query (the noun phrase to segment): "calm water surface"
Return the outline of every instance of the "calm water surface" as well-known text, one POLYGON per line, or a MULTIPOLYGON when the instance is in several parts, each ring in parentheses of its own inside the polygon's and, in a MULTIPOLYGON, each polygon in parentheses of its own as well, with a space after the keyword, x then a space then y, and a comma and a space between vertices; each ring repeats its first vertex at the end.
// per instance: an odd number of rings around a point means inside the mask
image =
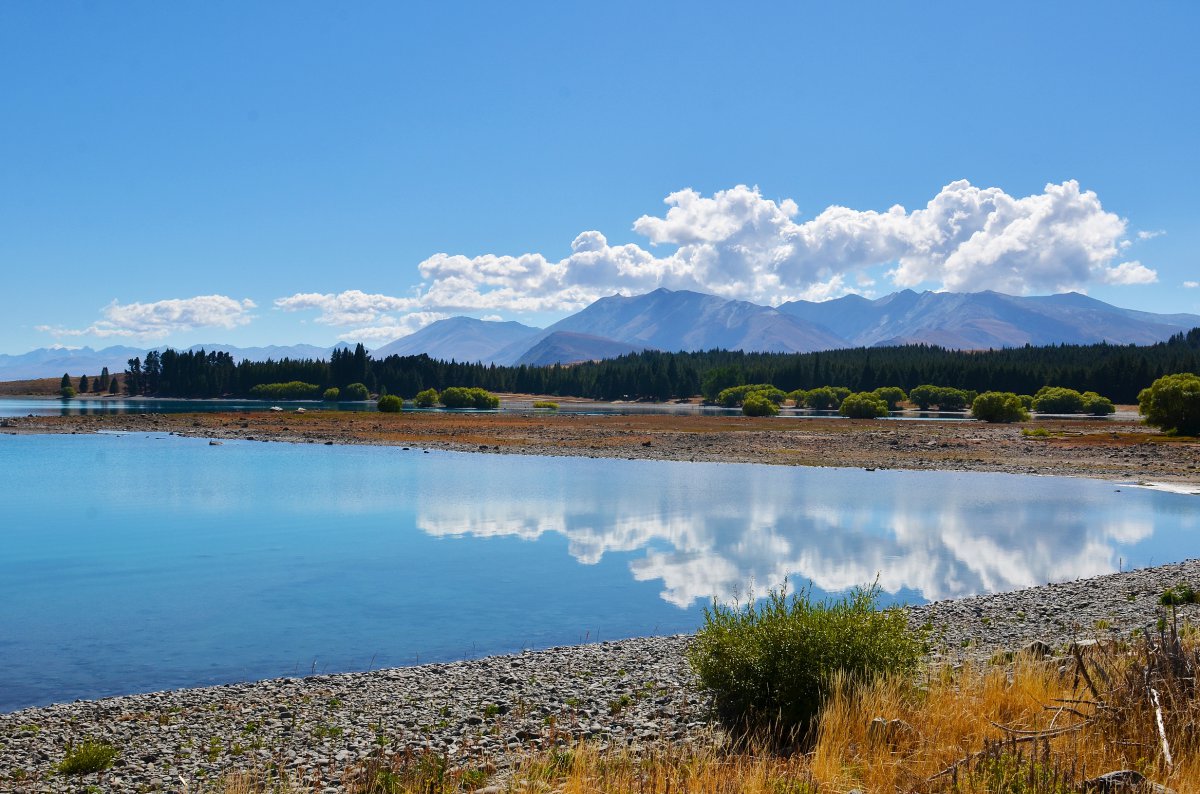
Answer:
POLYGON ((306 673, 363 669, 696 628, 707 600, 792 577, 824 594, 879 578, 890 599, 911 602, 995 591, 1200 556, 1200 498, 1083 480, 969 473, 906 472, 464 454, 400 449, 201 440, 154 434, 103 434, 88 436, 0 436, 0 711, 77 698, 306 673))

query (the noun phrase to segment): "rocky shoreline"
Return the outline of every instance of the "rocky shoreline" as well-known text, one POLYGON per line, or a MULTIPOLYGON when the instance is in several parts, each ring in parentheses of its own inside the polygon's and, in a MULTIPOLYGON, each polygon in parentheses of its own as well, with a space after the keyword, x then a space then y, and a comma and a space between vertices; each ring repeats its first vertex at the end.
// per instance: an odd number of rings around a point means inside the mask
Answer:
POLYGON ((469 452, 627 459, 750 463, 778 465, 888 469, 975 471, 1085 477, 1125 482, 1145 481, 1170 483, 1200 493, 1200 457, 1193 439, 1172 439, 1131 419, 1041 419, 1012 426, 960 420, 847 420, 828 417, 757 419, 736 416, 640 414, 408 412, 400 413, 313 411, 304 413, 240 412, 12 417, 0 420, 0 434, 53 433, 90 433, 112 431, 159 432, 219 440, 231 439, 312 444, 370 444, 469 452))
MULTIPOLYGON (((559 648, 445 664, 275 680, 82 701, 0 714, 0 790, 18 792, 85 791, 90 784, 105 792, 204 790, 232 770, 277 766, 336 791, 342 771, 375 752, 431 751, 448 756, 456 764, 493 774, 527 751, 586 738, 612 748, 666 741, 714 741, 719 737, 708 721, 707 698, 697 689, 685 659, 687 636, 642 638, 559 648), (71 780, 52 775, 68 744, 96 740, 118 747, 121 753, 110 771, 71 780)), ((1157 601, 1164 589, 1184 582, 1200 588, 1200 560, 998 594, 910 607, 910 624, 930 629, 937 659, 948 662, 987 659, 1038 640, 1057 650, 1075 640, 1119 637, 1154 628, 1163 612, 1157 601)), ((1181 607, 1181 618, 1197 622, 1200 607, 1181 607)))

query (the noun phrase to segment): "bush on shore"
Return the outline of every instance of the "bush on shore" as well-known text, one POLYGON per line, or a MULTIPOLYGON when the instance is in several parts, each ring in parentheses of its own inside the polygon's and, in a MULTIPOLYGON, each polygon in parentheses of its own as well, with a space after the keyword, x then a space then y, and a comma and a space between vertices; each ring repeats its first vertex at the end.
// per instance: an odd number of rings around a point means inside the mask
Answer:
POLYGON ((833 388, 826 386, 815 388, 806 392, 805 397, 805 405, 809 408, 815 410, 829 410, 839 408, 842 399, 833 388))
POLYGON ((872 419, 885 416, 889 413, 888 406, 884 399, 877 396, 872 392, 860 392, 846 397, 840 404, 839 413, 844 416, 854 419, 872 419))
POLYGON ((415 406, 421 408, 427 408, 432 407, 438 403, 439 399, 439 394, 434 388, 429 388, 418 392, 415 396, 414 401, 415 406))
POLYGON ((380 412, 389 413, 400 413, 403 409, 403 401, 399 396, 389 394, 380 396, 377 402, 377 408, 380 412))
POLYGON ((872 392, 875 396, 884 401, 887 406, 889 411, 894 411, 898 409, 899 404, 907 399, 907 395, 905 391, 899 387, 890 386, 877 388, 872 392))
POLYGON ((319 385, 298 381, 289 381, 291 382, 258 384, 250 389, 250 395, 257 399, 311 399, 316 397, 320 390, 319 385))
POLYGON ((922 411, 927 410, 934 406, 943 411, 957 411, 962 410, 971 404, 978 394, 955 388, 923 384, 912 389, 908 395, 908 399, 922 411))
POLYGON ((745 416, 754 417, 776 416, 779 412, 778 405, 763 392, 754 392, 746 396, 742 406, 742 411, 745 416))
POLYGON ((499 398, 479 387, 448 387, 441 392, 439 398, 440 403, 448 408, 462 408, 493 409, 499 407, 499 398))
POLYGON ((805 737, 838 679, 853 687, 889 673, 904 674, 914 670, 923 652, 923 641, 908 628, 905 613, 896 607, 878 611, 879 584, 855 589, 842 598, 819 602, 811 600, 807 588, 788 597, 785 586, 771 591, 761 605, 751 596, 746 604, 721 605, 714 600, 687 654, 702 687, 712 693, 719 718, 731 727, 787 744, 805 737))
POLYGON ((365 401, 369 399, 370 395, 369 391, 365 385, 361 383, 352 383, 341 389, 340 399, 344 401, 365 401))
POLYGON ((531 405, 535 409, 545 409, 554 411, 558 410, 559 406, 558 403, 551 401, 536 401, 531 405))
POLYGON ((1193 373, 1180 373, 1161 377, 1140 392, 1138 397, 1139 411, 1147 424, 1157 427, 1170 434, 1191 436, 1200 435, 1200 376, 1193 373))
POLYGON ((340 395, 340 390, 336 387, 332 387, 325 390, 323 394, 323 401, 328 402, 338 402, 340 395))
POLYGON ((1028 420, 1029 416, 1019 396, 1013 393, 989 391, 977 396, 971 405, 971 413, 977 419, 990 423, 1009 423, 1028 420))

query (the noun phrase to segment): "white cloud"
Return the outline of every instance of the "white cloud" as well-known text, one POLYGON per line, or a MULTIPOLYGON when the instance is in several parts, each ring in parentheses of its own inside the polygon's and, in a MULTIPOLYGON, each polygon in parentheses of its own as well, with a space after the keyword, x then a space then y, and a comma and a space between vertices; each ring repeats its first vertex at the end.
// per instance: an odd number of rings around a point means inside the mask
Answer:
POLYGON ((1191 289, 1200 287, 1200 282, 1196 281, 1183 281, 1183 287, 1191 289))
POLYGON ((212 327, 230 329, 247 324, 252 320, 251 310, 257 307, 250 299, 237 300, 223 295, 208 295, 184 299, 170 299, 149 303, 120 304, 116 299, 101 310, 102 319, 85 328, 77 329, 45 325, 36 326, 36 330, 58 336, 86 336, 154 339, 164 337, 176 332, 212 327))
POLYGON ((1128 261, 1112 267, 1104 269, 1102 279, 1106 284, 1121 285, 1148 284, 1157 282, 1157 273, 1153 270, 1147 268, 1137 261, 1128 261))
POLYGON ((1166 235, 1167 231, 1159 229, 1161 230, 1139 230, 1136 235, 1139 240, 1147 240, 1166 235))
POLYGON ((332 325, 345 325, 371 323, 391 312, 411 310, 420 307, 418 299, 394 297, 380 294, 370 294, 357 290, 348 290, 340 293, 298 293, 288 297, 276 299, 273 303, 279 308, 289 312, 317 309, 320 313, 316 322, 332 325))
POLYGON ((951 291, 995 290, 1017 294, 1085 289, 1092 284, 1148 284, 1157 280, 1155 271, 1136 261, 1116 262, 1129 243, 1126 220, 1104 210, 1097 195, 1072 181, 1047 185, 1041 193, 1017 198, 998 188, 979 188, 962 179, 945 186, 923 206, 910 211, 899 205, 881 211, 831 206, 809 220, 799 221, 796 201, 766 199, 757 188, 741 185, 706 196, 690 188, 667 195, 665 214, 641 216, 631 227, 649 243, 614 245, 598 230, 580 232, 566 256, 556 260, 541 253, 465 255, 436 253, 417 265, 422 281, 406 298, 352 291, 335 294, 297 294, 274 302, 285 311, 317 310, 319 323, 381 328, 402 324, 392 316, 398 312, 525 313, 574 311, 606 295, 640 293, 660 287, 691 289, 769 304, 795 299, 823 300, 873 288, 884 277, 896 288, 924 286, 951 291))
POLYGON ((416 312, 407 314, 399 318, 380 325, 359 328, 347 331, 341 335, 348 341, 369 343, 384 344, 410 334, 438 320, 445 319, 451 315, 437 312, 416 312))
POLYGON ((865 271, 883 266, 894 287, 926 285, 953 291, 999 290, 1018 294, 1086 288, 1089 284, 1144 284, 1156 280, 1154 271, 1134 261, 1112 266, 1125 239, 1127 222, 1103 208, 1095 192, 1081 190, 1076 181, 1047 185, 1042 193, 1017 199, 998 188, 977 188, 965 180, 948 184, 923 207, 912 211, 896 205, 882 212, 831 206, 809 221, 797 222, 799 210, 793 199, 766 199, 758 189, 740 185, 707 197, 689 188, 668 195, 666 214, 637 218, 632 228, 647 239, 651 247, 676 246, 674 251, 658 255, 635 244, 611 246, 600 231, 585 231, 573 241, 570 255, 555 262, 540 254, 468 257, 438 254, 421 263, 423 305, 451 310, 503 308, 517 312, 574 309, 606 294, 639 292, 660 286, 694 289, 773 304, 796 298, 825 299, 852 291, 850 284, 869 285, 874 281, 865 271))

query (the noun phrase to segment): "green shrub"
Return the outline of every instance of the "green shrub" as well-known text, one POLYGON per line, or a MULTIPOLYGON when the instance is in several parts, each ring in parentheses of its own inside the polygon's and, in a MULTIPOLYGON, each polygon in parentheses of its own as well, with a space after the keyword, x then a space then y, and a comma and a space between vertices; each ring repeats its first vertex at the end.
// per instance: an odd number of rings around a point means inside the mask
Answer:
POLYGON ((786 394, 786 400, 791 401, 795 407, 799 408, 805 405, 807 398, 807 391, 803 389, 796 389, 786 394))
POLYGON ((827 386, 812 389, 806 393, 805 404, 810 408, 816 410, 830 410, 838 407, 841 401, 834 390, 827 386))
POLYGON ((117 748, 108 744, 85 739, 81 744, 68 746, 65 757, 57 766, 59 772, 66 775, 83 775, 101 771, 110 767, 119 752, 117 748))
POLYGON ((970 405, 974 398, 972 394, 966 391, 950 387, 943 387, 938 390, 937 403, 940 410, 945 411, 960 411, 965 409, 970 405))
POLYGON ((71 399, 77 396, 77 390, 72 386, 64 386, 60 388, 60 396, 64 399, 71 399))
POLYGON ((778 404, 786 395, 772 384, 759 384, 740 385, 724 389, 717 395, 716 402, 726 407, 736 407, 742 404, 748 394, 755 392, 765 392, 770 394, 772 400, 778 404), (777 393, 778 399, 773 396, 777 393))
POLYGON ((361 383, 352 383, 341 389, 341 399, 345 401, 364 401, 368 400, 370 396, 369 391, 365 385, 361 383))
POLYGON ((937 403, 940 390, 938 387, 927 384, 916 386, 910 391, 908 396, 910 401, 922 411, 927 410, 937 403))
POLYGON ((250 395, 257 399, 306 399, 315 398, 320 391, 320 386, 299 381, 289 381, 291 382, 259 384, 250 389, 250 395))
POLYGON ((532 408, 539 409, 558 410, 559 406, 558 403, 551 401, 536 401, 532 404, 532 408))
POLYGON ((391 413, 400 413, 403 409, 403 400, 399 397, 395 395, 382 395, 377 402, 377 408, 380 412, 391 413))
POLYGON ((766 396, 761 392, 751 392, 745 399, 742 405, 742 411, 744 415, 752 417, 773 416, 777 415, 779 411, 777 404, 766 396))
POLYGON ((337 387, 332 387, 325 390, 323 394, 323 400, 326 402, 335 402, 339 401, 340 391, 337 387))
POLYGON ((705 610, 704 624, 690 646, 687 657, 703 688, 711 692, 719 717, 729 725, 754 733, 774 731, 777 740, 797 739, 811 727, 837 676, 842 677, 853 687, 880 675, 912 673, 922 655, 923 643, 908 627, 905 612, 897 607, 880 611, 876 608, 880 587, 856 588, 840 599, 813 602, 807 588, 789 597, 785 585, 773 591, 759 604, 752 598, 744 605, 713 605, 705 610))
POLYGON ((1082 393, 1082 411, 1090 415, 1097 416, 1102 416, 1111 414, 1115 412, 1115 407, 1111 400, 1092 391, 1082 393))
POLYGON ((897 410, 898 404, 907 399, 907 395, 904 390, 898 387, 892 386, 890 387, 882 387, 875 389, 872 393, 877 397, 884 401, 889 411, 897 410))
POLYGON ((1067 388, 1044 386, 1034 396, 1034 410, 1039 413, 1068 414, 1079 413, 1083 411, 1083 397, 1077 390, 1067 388))
POLYGON ((1030 395, 1024 394, 1022 395, 1018 395, 1018 399, 1020 400, 1023 407, 1026 411, 1033 411, 1034 396, 1030 395))
POLYGON ((1162 377, 1154 381, 1151 386, 1141 391, 1138 396, 1139 410, 1146 423, 1172 434, 1192 436, 1200 434, 1200 376, 1193 373, 1180 373, 1162 377))
POLYGON ((499 398, 478 387, 448 387, 439 394, 439 401, 447 408, 467 408, 488 409, 497 408, 499 404, 499 398))
POLYGON ((418 392, 414 399, 414 403, 417 407, 424 408, 428 408, 436 405, 439 400, 439 393, 434 389, 430 388, 418 392))
POLYGON ((1028 420, 1029 416, 1021 402, 1020 397, 1014 393, 990 391, 980 395, 974 399, 971 408, 972 415, 976 418, 989 423, 1008 423, 1028 420))
POLYGON ((840 404, 839 413, 844 416, 855 419, 872 419, 888 415, 887 403, 872 392, 860 392, 846 397, 840 404))

